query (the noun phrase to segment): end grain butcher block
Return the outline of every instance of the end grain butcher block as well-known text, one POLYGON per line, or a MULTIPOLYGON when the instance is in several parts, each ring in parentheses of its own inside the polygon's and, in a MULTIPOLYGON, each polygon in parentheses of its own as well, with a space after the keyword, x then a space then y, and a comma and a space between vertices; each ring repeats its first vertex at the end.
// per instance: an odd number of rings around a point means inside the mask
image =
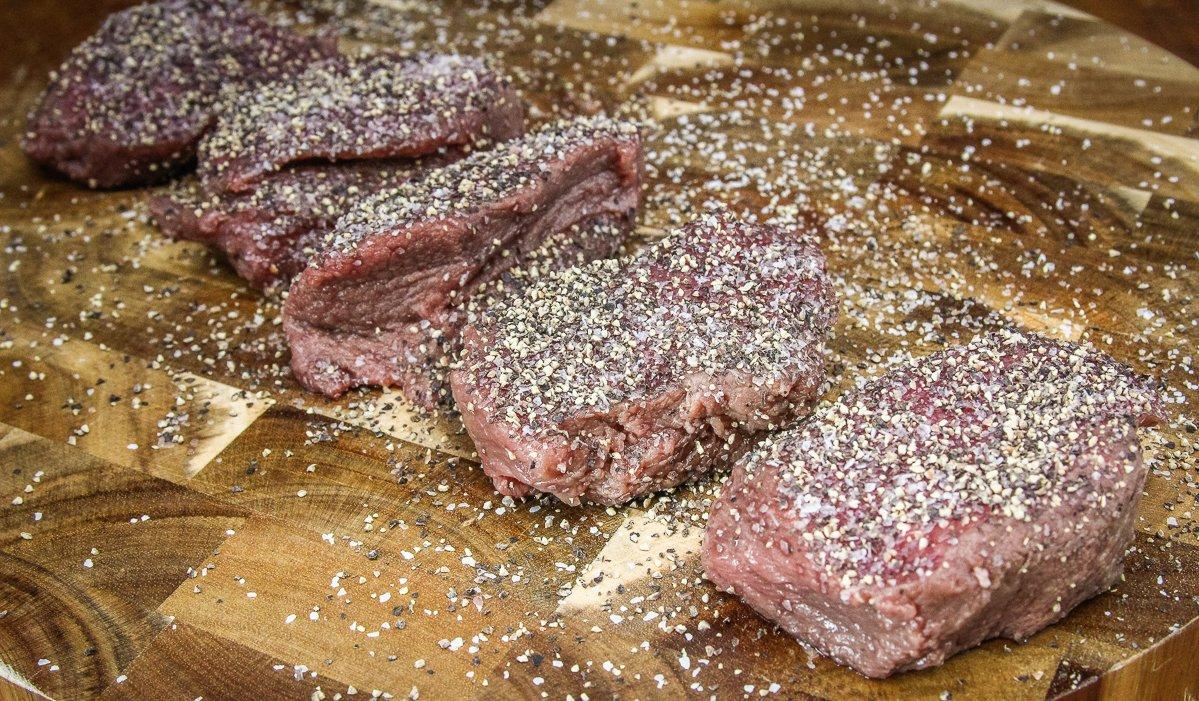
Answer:
POLYGON ((456 417, 424 415, 392 391, 361 389, 332 401, 304 391, 290 374, 278 297, 263 296, 202 244, 169 241, 152 225, 146 203, 167 189, 93 190, 31 163, 21 151, 27 115, 69 52, 128 2, 14 0, 0 14, 0 271, 0 696, 16 698, 628 698, 1190 698, 1199 694, 1199 513, 1195 417, 1199 287, 1199 70, 1140 39, 1050 0, 913 2, 796 0, 606 0, 343 2, 320 0, 260 6, 266 20, 301 37, 338 35, 343 51, 369 46, 485 57, 514 81, 532 129, 560 118, 603 112, 643 124, 646 181, 633 250, 718 205, 746 220, 814 232, 841 307, 829 340, 829 402, 906 362, 1009 328, 1088 344, 1160 382, 1166 421, 1140 432, 1146 473, 1121 579, 1027 641, 991 640, 931 668, 871 681, 807 648, 702 577, 699 545, 728 469, 621 508, 497 495, 456 417))

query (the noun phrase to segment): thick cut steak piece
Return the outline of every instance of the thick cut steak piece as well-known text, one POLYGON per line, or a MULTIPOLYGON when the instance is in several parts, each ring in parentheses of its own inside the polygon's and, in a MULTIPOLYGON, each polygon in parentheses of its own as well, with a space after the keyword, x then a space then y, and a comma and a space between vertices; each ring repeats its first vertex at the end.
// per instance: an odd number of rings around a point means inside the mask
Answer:
POLYGON ((711 512, 702 555, 708 578, 741 597, 761 614, 839 662, 871 677, 938 665, 951 654, 995 636, 1024 639, 1119 580, 1125 550, 1133 538, 1134 512, 1145 475, 1136 428, 1163 419, 1161 400, 1153 385, 1113 359, 1089 348, 1016 332, 998 332, 907 364, 817 410, 805 423, 760 445, 738 464, 711 512))
POLYGON ((836 315, 836 301, 826 274, 824 256, 808 233, 733 221, 721 215, 706 215, 628 260, 599 262, 539 279, 518 295, 493 306, 464 330, 461 364, 450 377, 454 398, 488 475, 502 494, 520 496, 536 491, 551 493, 570 504, 585 499, 617 505, 651 491, 671 487, 731 459, 755 433, 786 424, 809 407, 825 382, 823 343, 836 315))
POLYGON ((513 137, 523 130, 522 107, 506 79, 487 68, 481 60, 454 55, 422 54, 405 57, 385 52, 364 58, 334 58, 250 90, 236 98, 201 145, 201 184, 151 200, 151 210, 163 231, 176 238, 200 241, 222 249, 240 275, 263 290, 285 285, 302 269, 339 217, 368 195, 396 187, 424 170, 459 160, 468 149, 489 146, 491 139, 513 137))
POLYGON ((453 54, 418 53, 407 57, 386 52, 359 57, 340 57, 313 64, 301 73, 240 93, 201 144, 199 173, 206 192, 247 192, 266 176, 290 164, 385 158, 422 157, 449 148, 466 148, 484 141, 503 141, 523 133, 523 107, 509 80, 478 58, 453 54))
POLYGON ((302 270, 324 236, 346 210, 365 196, 403 182, 419 171, 419 161, 372 160, 333 165, 313 165, 290 168, 263 180, 251 193, 204 196, 195 184, 181 186, 173 194, 156 196, 150 200, 150 210, 159 227, 172 238, 202 242, 223 251, 239 275, 260 289, 272 289, 287 282, 302 270))
POLYGON ((22 149, 34 160, 93 187, 113 187, 162 181, 194 161, 198 140, 210 126, 223 90, 239 90, 335 53, 333 41, 304 37, 272 24, 236 0, 159 0, 112 14, 97 33, 76 48, 54 74, 38 105, 30 115, 22 149))
POLYGON ((292 352, 292 369, 302 385, 333 397, 361 385, 397 386, 416 403, 431 409, 444 397, 444 390, 424 374, 427 367, 441 363, 439 348, 420 339, 458 334, 449 313, 552 236, 603 216, 629 223, 639 205, 643 155, 638 130, 631 124, 597 116, 550 124, 521 139, 506 142, 362 201, 339 221, 309 265, 292 283, 283 311, 283 323, 292 352))

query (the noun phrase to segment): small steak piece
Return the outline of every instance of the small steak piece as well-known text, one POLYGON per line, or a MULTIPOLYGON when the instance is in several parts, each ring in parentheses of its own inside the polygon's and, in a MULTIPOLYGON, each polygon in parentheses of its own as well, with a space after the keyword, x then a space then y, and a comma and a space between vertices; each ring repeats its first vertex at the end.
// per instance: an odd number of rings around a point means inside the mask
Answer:
POLYGON ((217 248, 224 252, 239 275, 261 289, 268 290, 287 283, 304 268, 324 236, 351 206, 372 193, 398 185, 419 172, 421 162, 406 160, 372 160, 333 165, 308 165, 289 168, 265 179, 249 194, 220 194, 204 197, 195 183, 182 186, 173 194, 156 196, 150 202, 151 213, 161 229, 173 238, 201 242, 217 248))
POLYGON ((997 636, 1021 639, 1064 616, 1079 603, 1109 588, 1121 575, 1124 551, 1133 538, 1134 512, 1146 473, 1135 428, 1164 419, 1161 399, 1149 381, 1093 349, 1018 332, 998 332, 909 363, 817 410, 807 422, 758 446, 738 464, 710 514, 702 556, 707 576, 721 588, 737 594, 764 616, 833 659, 873 678, 938 665, 953 653, 997 636))
POLYGON ((293 282, 283 312, 283 324, 291 347, 293 372, 305 387, 335 397, 355 386, 397 386, 418 405, 433 409, 440 398, 420 376, 441 351, 420 340, 431 334, 458 334, 446 321, 451 311, 550 237, 604 215, 630 222, 639 205, 643 155, 640 137, 634 125, 600 117, 553 123, 519 140, 506 142, 362 201, 340 220, 308 267, 293 282))
POLYGON ((206 192, 246 192, 264 177, 288 165, 316 161, 422 157, 449 147, 468 147, 484 140, 501 141, 523 134, 523 106, 507 79, 478 58, 453 54, 417 54, 405 57, 386 52, 358 58, 340 57, 313 64, 303 72, 238 95, 228 110, 201 143, 199 172, 206 192))
POLYGON ((197 142, 212 122, 222 90, 237 90, 335 53, 335 45, 330 39, 304 37, 274 25, 236 0, 159 0, 112 14, 97 33, 75 48, 52 78, 37 107, 31 112, 22 146, 31 159, 92 187, 112 187, 161 182, 195 160, 197 142))
POLYGON ((758 432, 782 426, 807 410, 825 382, 823 343, 836 315, 836 301, 826 274, 824 256, 812 239, 797 231, 732 221, 721 215, 706 215, 630 259, 599 262, 540 279, 519 295, 493 306, 464 331, 461 366, 450 374, 451 390, 486 471, 502 494, 521 497, 533 491, 548 492, 573 505, 584 499, 618 505, 651 491, 672 487, 730 460, 758 432))

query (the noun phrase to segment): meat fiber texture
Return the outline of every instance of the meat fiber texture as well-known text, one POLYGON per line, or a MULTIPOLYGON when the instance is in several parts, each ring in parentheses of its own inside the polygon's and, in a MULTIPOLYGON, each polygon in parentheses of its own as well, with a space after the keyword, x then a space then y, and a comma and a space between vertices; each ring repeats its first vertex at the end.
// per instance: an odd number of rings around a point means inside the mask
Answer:
POLYGON ((293 372, 304 387, 336 397, 354 386, 396 386, 417 405, 432 409, 449 397, 434 368, 444 365, 443 347, 457 337, 459 315, 450 313, 556 233, 588 230, 580 225, 604 216, 626 224, 618 228, 621 239, 639 206, 643 159, 640 135, 634 125, 602 116, 552 123, 522 138, 504 143, 362 201, 339 221, 309 266, 294 280, 283 310, 283 323, 291 350, 293 372))
POLYGON ((487 147, 494 138, 506 139, 523 131, 523 111, 507 80, 478 59, 454 55, 420 54, 408 57, 385 52, 364 58, 341 57, 320 63, 297 75, 289 75, 240 95, 201 146, 201 171, 210 177, 151 200, 151 211, 162 230, 174 238, 204 242, 225 252, 238 274, 263 290, 280 289, 302 270, 339 217, 368 195, 398 186, 428 168, 439 167, 462 157, 467 148, 487 147), (320 149, 312 140, 323 137, 331 140, 320 149))
POLYGON ((31 159, 92 187, 104 188, 161 182, 194 162, 198 140, 210 127, 224 91, 236 91, 336 53, 331 39, 305 37, 277 26, 236 0, 162 0, 133 7, 109 16, 99 31, 73 50, 62 66, 51 76, 50 83, 30 116, 22 147, 31 159))
POLYGON ((316 63, 299 74, 239 94, 228 111, 201 143, 199 174, 206 192, 247 192, 268 175, 295 163, 426 156, 450 148, 464 149, 484 141, 503 141, 524 133, 523 107, 510 82, 482 59, 455 54, 421 53, 405 56, 385 52, 353 58, 339 57, 316 63))
POLYGON ((266 179, 250 193, 239 195, 224 194, 205 197, 196 183, 182 185, 170 194, 157 196, 150 200, 151 213, 160 228, 172 238, 205 243, 222 251, 240 276, 261 289, 270 290, 288 282, 305 267, 323 237, 352 203, 373 192, 405 182, 419 169, 419 161, 374 160, 331 165, 313 165, 291 168, 266 179))
MULTIPOLYGON (((460 352, 460 331, 462 326, 495 304, 500 304, 543 275, 615 255, 632 228, 632 218, 624 215, 602 215, 584 223, 573 225, 546 238, 535 250, 524 252, 518 249, 500 251, 498 267, 504 270, 469 292, 451 295, 455 299, 432 317, 433 321, 422 321, 393 330, 387 340, 391 347, 403 349, 403 361, 393 357, 379 372, 385 372, 413 403, 427 410, 448 407, 450 403, 448 375, 452 359, 460 352)), ((331 344, 317 349, 330 355, 347 352, 344 348, 338 347, 336 337, 318 337, 313 341, 331 344)))
POLYGON ((765 617, 833 659, 873 678, 938 665, 954 653, 996 636, 1022 639, 1064 616, 1079 603, 1111 587, 1120 577, 1125 550, 1133 538, 1134 513, 1146 472, 1135 427, 1163 419, 1161 400, 1153 385, 1109 357, 1087 347, 1006 330, 908 363, 817 410, 807 422, 762 444, 740 461, 711 512, 702 554, 706 575, 721 588, 737 594, 765 617))
POLYGON ((414 396, 435 398, 441 405, 453 405, 448 379, 453 362, 461 353, 461 329, 495 306, 504 304, 544 276, 617 255, 633 227, 632 213, 621 215, 603 215, 551 235, 530 253, 504 251, 499 255, 513 258, 512 262, 503 264, 503 272, 474 290, 465 302, 451 307, 444 313, 438 326, 424 330, 422 345, 428 348, 412 368, 419 371, 413 381, 420 390, 409 392, 414 396))
POLYGON ((603 261, 540 279, 520 294, 492 307, 465 329, 461 364, 450 375, 453 396, 486 471, 501 494, 519 496, 542 491, 574 505, 585 499, 605 504, 621 504, 646 493, 672 487, 730 461, 760 432, 783 426, 808 409, 825 383, 824 342, 838 309, 822 255, 811 232, 744 223, 717 214, 702 217, 635 256, 621 261, 603 261))

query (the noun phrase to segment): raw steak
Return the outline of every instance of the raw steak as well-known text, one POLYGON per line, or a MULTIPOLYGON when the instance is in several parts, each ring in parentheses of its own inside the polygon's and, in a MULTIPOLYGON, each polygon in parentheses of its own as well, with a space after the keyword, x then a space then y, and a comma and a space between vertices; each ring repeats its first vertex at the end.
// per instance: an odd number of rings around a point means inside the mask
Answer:
POLYGON ((338 218, 365 197, 409 180, 424 169, 441 166, 463 157, 467 148, 486 146, 493 137, 506 138, 522 131, 522 107, 505 80, 476 59, 452 55, 422 54, 406 57, 385 53, 362 58, 333 58, 240 95, 201 144, 201 185, 152 200, 151 209, 163 230, 174 237, 210 243, 225 252, 240 275, 265 290, 286 282, 299 273, 338 218), (232 181, 237 192, 226 189, 232 181))
POLYGON ((270 289, 287 282, 302 270, 322 238, 346 210, 368 194, 403 183, 419 171, 418 161, 372 160, 333 165, 305 166, 290 168, 265 179, 248 195, 221 194, 205 197, 194 184, 182 187, 172 194, 151 198, 151 213, 162 230, 173 238, 196 241, 216 247, 224 252, 239 275, 259 288, 270 289))
POLYGON ((31 112, 22 146, 30 158, 93 187, 113 187, 163 181, 194 160, 197 142, 211 124, 222 90, 237 90, 335 53, 332 40, 304 37, 272 24, 236 0, 160 0, 112 14, 98 32, 76 48, 52 78, 37 107, 31 112))
POLYGON ((599 262, 538 280, 521 295, 494 306, 464 331, 461 367, 450 374, 453 395, 487 472, 501 493, 520 497, 533 491, 548 492, 571 504, 585 499, 617 505, 651 491, 672 487, 729 460, 758 432, 782 426, 807 410, 824 384, 823 343, 836 314, 836 302, 825 271, 825 258, 808 233, 739 222, 708 214, 629 260, 599 262))
POLYGON ((399 386, 414 402, 431 409, 443 393, 425 376, 425 368, 440 361, 438 350, 422 340, 430 335, 456 335, 457 329, 447 325, 447 314, 551 236, 604 215, 630 222, 639 204, 642 163, 641 139, 635 126, 599 116, 551 124, 519 140, 507 142, 363 201, 340 220, 319 253, 293 283, 282 316, 292 354, 292 368, 302 385, 333 397, 360 385, 399 386))
POLYGON ((413 326, 407 346, 412 349, 408 364, 402 370, 409 374, 401 384, 407 396, 420 406, 431 408, 439 404, 449 405, 451 397, 448 380, 451 363, 461 352, 461 328, 494 305, 506 303, 507 299, 545 275, 616 255, 633 227, 632 215, 602 215, 590 221, 575 225, 549 236, 537 249, 527 253, 504 251, 500 255, 514 259, 504 264, 502 273, 471 293, 465 302, 452 305, 441 317, 438 324, 413 326))
POLYGON ((261 85, 258 89, 241 93, 201 143, 199 172, 206 192, 247 192, 264 177, 290 164, 314 162, 426 156, 449 147, 464 148, 482 141, 503 141, 523 133, 523 106, 507 79, 477 58, 452 54, 417 54, 405 57, 387 52, 357 58, 339 57, 314 64, 298 75, 261 85))
POLYGON ((951 654, 992 637, 1025 638, 1119 580, 1124 552, 1133 537, 1134 512, 1146 473, 1135 428, 1164 418, 1159 396, 1150 383, 1107 356, 1085 347, 1015 332, 999 332, 907 364, 819 409, 807 422, 762 444, 739 463, 711 512, 702 556, 707 574, 719 587, 735 592, 765 617, 839 662, 871 677, 938 665, 951 654))

